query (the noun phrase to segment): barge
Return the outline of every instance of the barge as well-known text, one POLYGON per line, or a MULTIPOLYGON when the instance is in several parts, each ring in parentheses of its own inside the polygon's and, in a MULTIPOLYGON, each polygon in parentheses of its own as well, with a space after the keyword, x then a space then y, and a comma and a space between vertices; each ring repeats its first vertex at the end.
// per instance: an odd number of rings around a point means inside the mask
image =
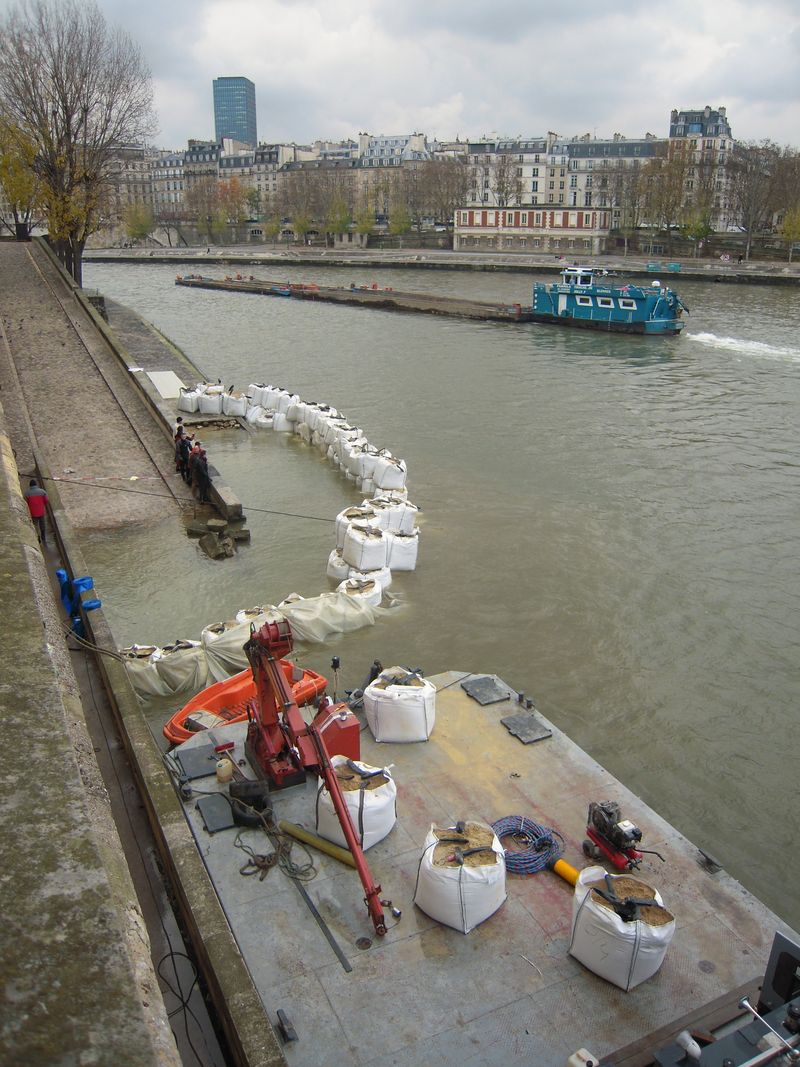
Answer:
POLYGON ((572 266, 561 271, 561 281, 551 284, 535 283, 533 287, 533 303, 530 319, 538 323, 653 336, 676 334, 683 330, 682 312, 687 309, 676 293, 656 279, 647 287, 631 284, 612 286, 606 282, 607 272, 599 268, 572 266))
POLYGON ((531 309, 516 303, 510 304, 476 301, 454 297, 398 291, 372 283, 368 285, 341 287, 265 280, 239 274, 218 279, 193 274, 177 276, 175 285, 221 291, 248 293, 398 311, 422 313, 484 321, 516 323, 531 321, 531 309))
MULTIPOLYGON (((698 1062, 719 1067, 726 1059, 686 1060, 680 1034, 739 1019, 749 1023, 739 1048, 755 1048, 767 1030, 742 1003, 779 1015, 794 997, 800 958, 797 935, 743 888, 496 676, 449 672, 427 679, 436 690, 436 725, 426 743, 378 743, 368 729, 351 730, 353 710, 320 709, 307 736, 295 709, 284 712, 258 676, 262 710, 244 722, 197 734, 169 755, 188 824, 240 952, 276 1033, 274 1050, 290 1065, 473 1064, 629 1067, 698 1062), (424 845, 433 825, 462 833, 476 821, 491 827, 512 818, 550 828, 563 840, 565 863, 581 864, 588 805, 601 797, 616 805, 647 842, 635 875, 656 889, 676 920, 675 934, 656 973, 627 992, 577 960, 573 951, 574 895, 569 879, 541 866, 533 873, 507 874, 505 900, 467 935, 421 910, 418 892, 424 845), (396 823, 369 851, 367 871, 344 865, 340 854, 313 851, 288 863, 285 837, 214 821, 230 815, 224 780, 218 780, 215 759, 222 752, 242 778, 239 791, 259 788, 259 765, 271 774, 271 823, 288 833, 314 825, 322 786, 282 763, 293 751, 294 769, 319 761, 321 750, 307 747, 316 734, 335 752, 339 740, 354 767, 390 768, 396 784, 396 823), (258 747, 269 732, 267 751, 258 747)), ((728 1047, 721 1042, 707 1045, 715 1053, 728 1047)), ((235 999, 236 989, 221 989, 224 997, 235 999)))

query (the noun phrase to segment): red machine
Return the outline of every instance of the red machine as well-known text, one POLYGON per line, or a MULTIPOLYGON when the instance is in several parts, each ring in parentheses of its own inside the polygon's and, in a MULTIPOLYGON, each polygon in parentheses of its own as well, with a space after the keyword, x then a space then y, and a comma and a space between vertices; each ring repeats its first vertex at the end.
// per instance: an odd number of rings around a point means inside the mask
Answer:
POLYGON ((609 801, 589 803, 586 832, 589 839, 583 842, 583 852, 588 858, 599 859, 604 856, 620 871, 631 870, 639 867, 644 854, 656 855, 664 863, 664 858, 658 852, 641 848, 642 831, 630 820, 622 819, 620 807, 617 803, 609 801))
POLYGON ((378 935, 385 935, 386 929, 380 886, 375 885, 350 819, 329 754, 341 754, 355 760, 360 759, 360 724, 346 704, 333 704, 324 697, 313 721, 307 725, 301 714, 278 660, 292 650, 292 635, 288 621, 268 622, 253 634, 244 647, 256 684, 255 713, 249 720, 246 750, 253 768, 276 789, 304 782, 308 771, 323 779, 332 801, 365 892, 365 903, 378 935))

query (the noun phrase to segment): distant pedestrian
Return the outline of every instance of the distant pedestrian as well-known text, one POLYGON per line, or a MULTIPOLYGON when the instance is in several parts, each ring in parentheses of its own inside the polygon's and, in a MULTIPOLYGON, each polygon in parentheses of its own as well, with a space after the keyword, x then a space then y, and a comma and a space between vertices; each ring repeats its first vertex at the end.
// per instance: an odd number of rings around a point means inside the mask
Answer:
POLYGON ((201 504, 208 502, 209 498, 210 478, 208 470, 207 456, 205 450, 201 449, 195 460, 194 467, 194 473, 195 483, 198 493, 198 499, 201 504))
POLYGON ((739 254, 737 259, 737 263, 740 264, 742 263, 743 259, 743 255, 741 254, 739 254))
POLYGON ((32 521, 36 527, 41 544, 46 545, 45 513, 48 502, 47 494, 38 484, 37 479, 31 479, 28 490, 24 494, 32 521))
POLYGON ((178 469, 184 481, 190 483, 189 464, 189 459, 192 448, 192 440, 185 434, 183 434, 177 439, 176 446, 179 451, 179 458, 180 464, 178 469))

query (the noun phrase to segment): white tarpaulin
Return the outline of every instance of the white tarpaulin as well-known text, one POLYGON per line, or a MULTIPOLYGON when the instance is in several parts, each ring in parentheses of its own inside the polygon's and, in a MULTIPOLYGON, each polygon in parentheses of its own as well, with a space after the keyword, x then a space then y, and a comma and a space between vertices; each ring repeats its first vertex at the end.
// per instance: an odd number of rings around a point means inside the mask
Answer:
POLYGON ((379 609, 337 590, 311 598, 284 601, 275 609, 288 620, 297 639, 315 643, 322 643, 333 634, 349 632, 374 624, 379 609))

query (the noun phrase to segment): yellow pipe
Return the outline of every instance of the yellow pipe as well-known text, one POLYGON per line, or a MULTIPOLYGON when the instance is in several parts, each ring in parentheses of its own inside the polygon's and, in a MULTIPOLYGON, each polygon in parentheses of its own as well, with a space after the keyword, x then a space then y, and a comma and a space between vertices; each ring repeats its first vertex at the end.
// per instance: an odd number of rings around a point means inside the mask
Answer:
POLYGON ((579 874, 578 870, 562 859, 558 859, 552 866, 553 871, 571 885, 575 887, 579 874))
POLYGON ((345 864, 355 868, 355 862, 349 850, 336 845, 322 838, 313 832, 291 822, 281 820, 278 824, 279 830, 307 844, 312 846, 345 864))

